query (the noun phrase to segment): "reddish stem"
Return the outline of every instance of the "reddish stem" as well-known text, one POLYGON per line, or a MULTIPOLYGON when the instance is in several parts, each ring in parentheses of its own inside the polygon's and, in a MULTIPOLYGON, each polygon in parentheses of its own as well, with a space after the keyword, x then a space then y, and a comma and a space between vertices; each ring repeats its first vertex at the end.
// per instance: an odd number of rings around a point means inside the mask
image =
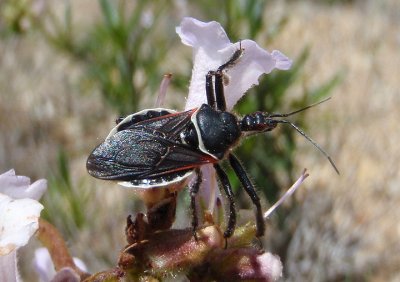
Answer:
POLYGON ((54 265, 57 272, 61 269, 67 267, 72 268, 82 279, 88 276, 88 274, 79 269, 75 264, 71 255, 70 254, 64 239, 61 234, 57 229, 57 228, 47 221, 41 218, 39 220, 39 229, 37 233, 37 237, 41 242, 48 250, 54 265))

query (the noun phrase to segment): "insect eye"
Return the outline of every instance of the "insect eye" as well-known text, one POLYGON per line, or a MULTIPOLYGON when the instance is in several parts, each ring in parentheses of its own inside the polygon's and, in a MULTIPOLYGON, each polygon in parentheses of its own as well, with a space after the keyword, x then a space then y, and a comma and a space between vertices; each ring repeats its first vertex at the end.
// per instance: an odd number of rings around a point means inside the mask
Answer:
POLYGON ((270 126, 270 129, 272 129, 276 127, 278 123, 278 121, 273 119, 269 119, 267 122, 269 128, 270 126))

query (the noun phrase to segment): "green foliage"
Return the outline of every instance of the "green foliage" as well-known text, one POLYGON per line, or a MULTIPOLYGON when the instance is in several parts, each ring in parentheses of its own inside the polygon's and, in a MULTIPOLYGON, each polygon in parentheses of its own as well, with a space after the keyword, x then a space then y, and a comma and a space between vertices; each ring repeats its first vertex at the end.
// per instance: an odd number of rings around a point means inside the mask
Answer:
POLYGON ((352 4, 356 2, 356 0, 315 0, 315 2, 319 2, 323 4, 333 5, 344 4, 352 4))
MULTIPOLYGON (((296 150, 296 140, 297 132, 289 126, 281 125, 280 127, 271 132, 247 140, 237 149, 237 153, 246 165, 250 175, 254 177, 254 182, 259 184, 260 188, 271 202, 276 201, 283 186, 287 186, 294 181, 294 177, 299 173, 293 171, 294 165, 293 161, 296 150), (284 181, 281 180, 283 175, 284 181)), ((289 111, 297 110, 320 100, 329 95, 331 91, 341 80, 341 76, 337 75, 314 89, 307 89, 303 92, 302 96, 296 99, 288 100, 286 96, 289 90, 297 80, 301 78, 304 66, 309 55, 309 49, 305 48, 299 57, 294 60, 294 64, 290 70, 283 72, 277 71, 270 74, 261 80, 259 85, 251 90, 251 92, 242 99, 236 107, 237 112, 241 113, 245 113, 257 111, 276 112, 280 109, 289 109, 289 111)), ((290 117, 290 120, 302 128, 306 128, 305 119, 305 115, 310 111, 305 111, 290 117)))
POLYGON ((42 216, 47 220, 60 228, 64 235, 68 235, 68 238, 72 238, 76 234, 78 230, 88 225, 88 218, 86 218, 86 208, 90 200, 90 189, 85 189, 85 185, 82 183, 77 184, 71 179, 69 162, 67 155, 64 151, 59 151, 58 162, 56 170, 52 172, 52 176, 49 178, 48 185, 48 190, 45 194, 44 199, 44 204, 45 208, 42 213, 42 216))
POLYGON ((32 7, 31 1, 27 0, 15 0, 13 1, 0 1, 0 35, 4 36, 16 34, 24 34, 30 27, 33 24, 38 20, 38 15, 32 7))
POLYGON ((70 7, 66 5, 64 21, 60 22, 56 17, 49 17, 56 31, 49 31, 44 24, 41 29, 52 44, 83 63, 87 68, 90 80, 98 84, 105 100, 122 115, 137 111, 141 98, 147 94, 155 92, 162 78, 163 74, 159 67, 169 48, 171 37, 172 29, 167 30, 167 26, 163 23, 166 19, 162 16, 168 4, 168 1, 138 1, 134 4, 126 1, 119 1, 99 0, 99 6, 101 13, 101 18, 99 22, 88 28, 83 39, 78 39, 77 32, 73 27, 70 7))

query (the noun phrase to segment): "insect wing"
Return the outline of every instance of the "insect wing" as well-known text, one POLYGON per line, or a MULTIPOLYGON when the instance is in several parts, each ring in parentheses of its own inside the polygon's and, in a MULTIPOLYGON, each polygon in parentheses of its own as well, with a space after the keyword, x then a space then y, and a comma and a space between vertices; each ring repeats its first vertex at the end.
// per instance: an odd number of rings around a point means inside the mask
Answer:
MULTIPOLYGON (((154 109, 146 109, 136 113, 129 115, 124 118, 119 118, 120 122, 118 122, 116 126, 112 129, 106 139, 108 138, 117 132, 130 128, 141 122, 148 120, 149 120, 151 124, 155 119, 157 120, 161 117, 168 115, 172 115, 178 112, 169 109, 161 108, 156 108, 154 109)), ((182 115, 182 113, 178 113, 178 115, 182 115)), ((183 112, 184 115, 187 112, 183 112)))
POLYGON ((182 177, 195 168, 203 164, 216 161, 210 157, 210 156, 179 143, 167 139, 158 132, 145 130, 142 128, 138 127, 121 131, 116 133, 107 139, 95 149, 89 157, 87 163, 88 172, 94 177, 102 179, 110 180, 131 181, 133 186, 142 186, 139 184, 160 183, 167 183, 173 181, 177 178, 182 177))

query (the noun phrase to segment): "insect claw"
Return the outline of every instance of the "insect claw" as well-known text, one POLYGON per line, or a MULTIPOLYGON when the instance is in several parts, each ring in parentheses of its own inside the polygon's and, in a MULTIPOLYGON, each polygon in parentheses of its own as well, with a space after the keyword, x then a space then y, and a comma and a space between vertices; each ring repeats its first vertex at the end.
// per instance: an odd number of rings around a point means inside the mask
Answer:
POLYGON ((263 244, 261 238, 257 236, 256 239, 256 241, 255 241, 257 245, 257 246, 261 251, 263 248, 263 244))
POLYGON ((199 236, 198 238, 197 232, 194 228, 192 232, 192 233, 195 240, 197 243, 199 240, 199 236))

